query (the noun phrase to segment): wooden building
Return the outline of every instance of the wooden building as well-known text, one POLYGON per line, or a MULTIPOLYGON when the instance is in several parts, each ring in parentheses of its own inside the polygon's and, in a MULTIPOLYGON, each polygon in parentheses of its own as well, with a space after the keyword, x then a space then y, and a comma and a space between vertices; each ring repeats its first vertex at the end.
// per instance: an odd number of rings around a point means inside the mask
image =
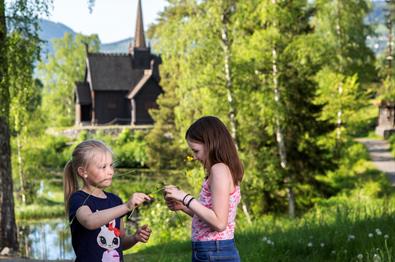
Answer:
POLYGON ((160 57, 151 53, 150 47, 147 47, 145 40, 141 4, 140 0, 138 1, 137 16, 134 44, 130 44, 128 53, 120 54, 90 53, 87 47, 87 55, 85 76, 83 81, 76 83, 75 92, 75 109, 76 114, 75 121, 75 125, 130 125, 134 126, 139 125, 148 125, 153 124, 153 120, 149 114, 149 109, 157 107, 156 99, 163 91, 159 83, 160 79, 159 70, 159 66, 162 62, 160 57))
POLYGON ((382 136, 386 139, 390 137, 391 135, 395 134, 395 103, 391 101, 381 101, 380 105, 379 106, 379 111, 378 124, 376 128, 376 134, 382 136))

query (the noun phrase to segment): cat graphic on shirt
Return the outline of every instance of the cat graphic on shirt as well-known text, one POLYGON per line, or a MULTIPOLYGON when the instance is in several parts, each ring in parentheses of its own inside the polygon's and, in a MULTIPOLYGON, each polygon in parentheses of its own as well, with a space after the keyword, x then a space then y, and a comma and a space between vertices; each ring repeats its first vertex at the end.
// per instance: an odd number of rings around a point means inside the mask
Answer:
POLYGON ((100 232, 97 237, 97 241, 98 245, 106 250, 103 254, 102 258, 102 262, 119 262, 120 260, 120 256, 117 250, 116 250, 120 245, 120 236, 119 229, 115 227, 116 223, 114 219, 113 221, 109 222, 108 227, 107 225, 103 225, 100 232))

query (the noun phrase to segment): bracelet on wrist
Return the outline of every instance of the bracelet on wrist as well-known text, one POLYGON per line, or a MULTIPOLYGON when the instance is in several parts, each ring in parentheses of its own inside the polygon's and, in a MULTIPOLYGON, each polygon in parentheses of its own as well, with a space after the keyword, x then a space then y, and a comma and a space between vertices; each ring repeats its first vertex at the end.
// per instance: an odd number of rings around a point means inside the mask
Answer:
POLYGON ((189 207, 189 206, 192 201, 192 200, 196 199, 193 197, 192 196, 186 205, 186 207, 190 208, 189 207))
POLYGON ((187 194, 183 197, 182 202, 185 206, 186 205, 185 202, 184 202, 188 195, 189 197, 190 195, 191 194, 187 194))

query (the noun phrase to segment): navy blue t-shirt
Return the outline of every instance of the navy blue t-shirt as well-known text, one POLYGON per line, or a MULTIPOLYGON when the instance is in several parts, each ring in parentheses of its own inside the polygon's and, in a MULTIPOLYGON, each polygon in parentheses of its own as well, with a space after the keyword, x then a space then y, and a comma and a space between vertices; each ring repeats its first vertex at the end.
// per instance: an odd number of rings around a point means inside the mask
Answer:
POLYGON ((83 205, 87 206, 94 212, 114 207, 118 205, 122 204, 122 200, 114 194, 105 192, 106 198, 100 198, 90 195, 83 191, 77 191, 71 195, 69 202, 69 222, 74 218, 74 219, 70 227, 71 228, 72 244, 76 257, 76 261, 86 262, 87 261, 101 261, 105 262, 116 261, 123 261, 123 257, 119 234, 120 224, 120 218, 117 218, 106 225, 94 230, 88 230, 80 224, 77 218, 75 218, 76 211, 83 205))

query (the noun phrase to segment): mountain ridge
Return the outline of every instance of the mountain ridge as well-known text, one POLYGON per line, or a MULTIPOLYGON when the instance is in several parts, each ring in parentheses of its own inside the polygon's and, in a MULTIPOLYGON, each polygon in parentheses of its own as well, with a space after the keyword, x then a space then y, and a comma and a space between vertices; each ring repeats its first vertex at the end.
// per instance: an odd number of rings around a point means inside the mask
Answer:
MULTIPOLYGON (((69 33, 74 36, 77 34, 73 29, 64 24, 60 22, 56 22, 46 19, 39 19, 39 24, 40 28, 39 33, 39 37, 44 43, 42 47, 41 56, 44 57, 48 54, 53 53, 52 40, 55 39, 63 38, 65 33, 69 33)), ((113 42, 107 43, 101 43, 100 52, 109 53, 127 53, 128 51, 129 43, 134 39, 130 37, 113 42)))

